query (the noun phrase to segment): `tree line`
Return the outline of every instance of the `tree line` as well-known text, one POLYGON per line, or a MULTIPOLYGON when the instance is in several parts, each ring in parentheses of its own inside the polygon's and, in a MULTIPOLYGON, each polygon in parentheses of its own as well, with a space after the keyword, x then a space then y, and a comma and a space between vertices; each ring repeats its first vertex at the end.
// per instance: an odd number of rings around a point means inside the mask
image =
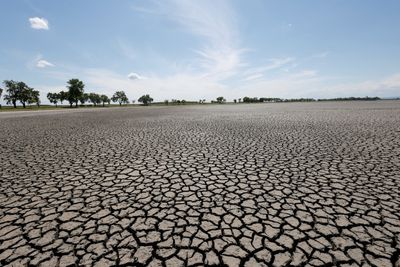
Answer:
MULTIPOLYGON (((74 104, 77 108, 79 104, 84 105, 90 102, 95 106, 109 104, 112 102, 117 103, 121 106, 121 105, 130 103, 126 94, 124 91, 117 91, 110 97, 103 94, 91 93, 87 93, 84 91, 85 85, 80 79, 70 79, 67 83, 67 91, 49 92, 47 95, 48 100, 57 107, 59 103, 63 104, 64 101, 68 101, 71 108, 74 104)), ((15 109, 19 101, 25 109, 26 104, 35 104, 40 107, 40 92, 30 87, 25 82, 10 80, 4 80, 3 82, 5 89, 0 88, 0 99, 3 93, 5 93, 3 97, 7 104, 12 104, 15 109)), ((235 103, 254 103, 277 102, 302 102, 325 101, 353 101, 380 100, 380 97, 356 97, 338 98, 324 99, 304 98, 290 99, 259 97, 251 97, 245 96, 245 97, 232 100, 235 103)), ((138 101, 144 105, 149 105, 153 102, 153 98, 148 94, 139 97, 138 101)), ((197 102, 191 101, 172 99, 171 104, 179 104, 194 103, 205 104, 206 99, 201 99, 197 102)), ((215 100, 211 100, 211 103, 216 103, 221 104, 226 103, 226 99, 222 96, 218 96, 215 100)), ((164 103, 166 105, 170 104, 169 100, 165 100, 164 103)), ((135 103, 134 99, 131 103, 135 103)))
MULTIPOLYGON (((303 98, 295 98, 289 99, 275 98, 259 97, 261 98, 255 97, 247 97, 247 96, 242 98, 236 99, 233 100, 234 103, 255 103, 276 102, 304 102, 325 101, 368 101, 381 100, 381 98, 377 97, 356 97, 334 98, 325 99, 303 98)), ((218 99, 217 97, 217 103, 221 103, 218 99)))
POLYGON ((36 104, 40 107, 40 95, 39 91, 33 89, 23 82, 21 82, 10 80, 6 80, 3 82, 5 89, 0 88, 0 98, 4 90, 5 92, 4 99, 7 104, 12 104, 15 109, 19 101, 25 109, 26 104, 36 104))
MULTIPOLYGON (((79 103, 83 105, 89 102, 95 106, 108 104, 109 105, 111 101, 120 105, 129 104, 129 99, 124 91, 116 91, 111 98, 106 95, 94 93, 85 93, 84 89, 85 87, 84 83, 78 79, 70 79, 67 83, 67 90, 58 92, 49 92, 47 95, 48 100, 57 107, 60 102, 62 105, 64 101, 68 101, 71 108, 74 104, 77 108, 79 103)), ((27 104, 31 104, 35 103, 40 107, 40 93, 27 85, 25 83, 11 80, 4 80, 3 83, 5 89, 0 88, 0 98, 5 91, 4 99, 8 105, 12 104, 15 109, 19 101, 22 105, 24 109, 27 104)), ((144 105, 148 105, 153 102, 153 98, 148 94, 139 97, 138 101, 144 105)), ((132 99, 132 103, 136 102, 132 99)))

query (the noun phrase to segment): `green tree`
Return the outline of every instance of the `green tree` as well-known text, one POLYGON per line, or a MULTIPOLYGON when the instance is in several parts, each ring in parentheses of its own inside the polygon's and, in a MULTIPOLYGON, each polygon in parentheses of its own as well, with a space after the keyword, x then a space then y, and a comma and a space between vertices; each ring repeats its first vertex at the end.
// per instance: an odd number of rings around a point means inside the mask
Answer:
POLYGON ((60 100, 60 94, 58 93, 51 93, 50 91, 47 95, 47 97, 50 103, 51 103, 56 105, 56 108, 58 103, 60 100))
POLYGON ((12 103, 15 109, 17 101, 20 101, 24 108, 26 107, 26 103, 30 103, 35 97, 39 98, 39 91, 36 91, 31 88, 26 84, 23 82, 19 82, 11 80, 6 80, 2 83, 5 85, 7 94, 4 97, 8 104, 12 103))
POLYGON ((59 94, 59 99, 62 105, 63 103, 63 101, 68 100, 69 96, 68 98, 68 92, 64 91, 60 91, 59 94))
POLYGON ((110 98, 106 95, 101 95, 100 97, 103 107, 105 106, 105 102, 106 103, 110 104, 110 98))
MULTIPOLYGON (((0 90, 0 100, 3 92, 3 89, 1 87, 0 90)), ((2 107, 0 103, 0 109, 2 107)))
POLYGON ((216 98, 217 102, 217 103, 221 104, 225 102, 227 100, 223 97, 221 96, 216 98))
POLYGON ((34 90, 28 86, 23 82, 18 82, 17 84, 18 96, 18 100, 20 101, 24 108, 26 107, 26 103, 29 103, 30 99, 31 101, 33 97, 33 92, 34 90))
POLYGON ((128 98, 125 93, 124 91, 119 91, 115 92, 111 99, 114 102, 118 102, 120 106, 123 104, 128 104, 129 102, 128 98))
POLYGON ((70 104, 70 107, 72 107, 72 104, 75 103, 75 106, 78 107, 78 102, 84 93, 84 83, 78 79, 72 79, 67 82, 68 84, 67 89, 68 87, 68 100, 70 104))
POLYGON ((101 103, 101 98, 99 94, 94 93, 90 93, 88 97, 89 97, 90 102, 94 104, 94 106, 96 106, 101 103))
POLYGON ((41 104, 40 97, 40 92, 37 90, 32 90, 34 89, 30 90, 30 98, 27 100, 28 104, 33 104, 35 103, 39 108, 40 106, 40 102, 41 104))
POLYGON ((149 105, 152 101, 153 103, 153 98, 150 97, 149 94, 148 94, 141 96, 138 100, 138 102, 144 103, 142 104, 146 106, 149 105))
POLYGON ((79 100, 81 103, 81 105, 84 105, 88 100, 89 102, 89 94, 85 93, 83 93, 79 100))
POLYGON ((12 80, 4 80, 3 83, 5 87, 6 95, 4 95, 4 101, 5 99, 7 104, 13 103, 12 104, 16 109, 16 104, 19 99, 19 92, 17 84, 17 82, 12 80))

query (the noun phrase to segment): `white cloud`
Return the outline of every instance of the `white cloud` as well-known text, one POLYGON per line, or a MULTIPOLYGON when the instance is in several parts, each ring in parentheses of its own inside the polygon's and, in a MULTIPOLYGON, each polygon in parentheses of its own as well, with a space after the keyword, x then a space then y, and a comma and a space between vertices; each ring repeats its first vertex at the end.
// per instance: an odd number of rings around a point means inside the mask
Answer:
POLYGON ((265 74, 272 72, 270 71, 282 70, 286 72, 288 72, 290 68, 291 68, 298 65, 295 62, 295 58, 291 57, 286 57, 282 58, 276 58, 268 59, 269 63, 263 66, 249 68, 242 73, 246 77, 242 80, 249 81, 261 78, 262 76, 263 78, 265 74))
POLYGON ((269 63, 263 66, 251 68, 247 69, 244 73, 246 74, 257 73, 262 73, 273 70, 279 69, 283 67, 288 65, 289 63, 293 63, 295 62, 295 58, 291 57, 285 57, 283 58, 274 58, 267 60, 270 62, 269 63))
POLYGON ((253 74, 248 76, 243 79, 245 81, 250 81, 259 79, 263 77, 263 74, 259 73, 255 74, 253 74))
POLYGON ((397 97, 400 96, 400 73, 398 73, 379 79, 362 81, 360 82, 345 83, 332 85, 323 86, 318 90, 311 92, 318 97, 325 98, 338 97, 357 96, 355 97, 372 96, 397 97))
POLYGON ((153 0, 154 9, 134 7, 135 11, 161 15, 167 19, 177 23, 180 28, 200 39, 201 46, 193 50, 199 56, 194 60, 189 65, 198 67, 204 77, 214 79, 223 80, 236 74, 239 68, 243 66, 242 54, 246 49, 239 47, 240 40, 236 25, 236 16, 233 11, 229 2, 224 0, 216 1, 207 0, 201 1, 188 1, 172 0, 167 1, 153 0))
POLYGON ((36 67, 41 68, 52 67, 55 65, 43 59, 39 59, 36 64, 36 67))
POLYGON ((39 29, 45 30, 49 30, 49 26, 48 22, 45 18, 33 17, 34 18, 29 18, 29 20, 31 28, 41 30, 39 29))
MULTIPOLYGON (((134 99, 148 93, 157 101, 173 98, 191 100, 205 99, 210 100, 220 95, 224 96, 229 100, 246 96, 294 98, 305 97, 312 97, 316 98, 329 97, 369 95, 376 95, 383 96, 391 94, 400 87, 400 74, 391 76, 380 80, 370 81, 354 84, 341 84, 334 86, 339 81, 333 81, 306 66, 302 66, 306 60, 298 60, 293 57, 270 58, 261 65, 247 65, 243 57, 248 50, 240 45, 240 37, 236 26, 235 15, 228 1, 199 1, 153 0, 154 7, 145 9, 135 8, 136 11, 154 15, 158 15, 177 23, 178 28, 190 33, 200 41, 200 45, 194 49, 195 60, 186 58, 175 61, 162 57, 162 63, 169 66, 168 74, 155 74, 146 72, 146 78, 134 72, 127 74, 120 74, 107 69, 87 69, 73 66, 75 75, 65 75, 69 77, 78 77, 84 81, 89 92, 93 88, 102 88, 97 93, 111 95, 117 90, 124 90, 130 99, 134 99), (380 91, 375 90, 380 87, 380 91)), ((132 45, 119 39, 117 43, 121 52, 128 58, 135 59, 135 52, 132 45)), ((313 55, 320 58, 327 56, 327 52, 313 55)), ((65 78, 61 75, 59 80, 65 82, 65 78)), ((161 60, 158 55, 154 60, 161 60)))
POLYGON ((132 80, 136 80, 143 79, 143 77, 136 73, 132 72, 128 74, 127 77, 128 79, 132 80))
POLYGON ((150 94, 157 101, 161 101, 174 98, 178 99, 195 100, 204 98, 210 100, 218 96, 218 94, 229 95, 229 91, 227 87, 210 79, 204 78, 201 74, 195 75, 196 74, 179 73, 163 77, 155 75, 150 75, 143 79, 136 80, 133 83, 124 76, 107 69, 85 69, 81 71, 80 78, 87 84, 86 88, 102 88, 102 92, 108 95, 112 95, 116 89, 124 90, 129 98, 131 99, 139 97, 144 94, 150 94))

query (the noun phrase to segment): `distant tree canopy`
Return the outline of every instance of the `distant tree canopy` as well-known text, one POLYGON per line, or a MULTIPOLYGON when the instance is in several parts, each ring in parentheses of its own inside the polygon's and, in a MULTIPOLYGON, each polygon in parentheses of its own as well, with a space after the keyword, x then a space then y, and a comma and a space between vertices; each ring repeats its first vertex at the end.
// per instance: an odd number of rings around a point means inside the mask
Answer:
POLYGON ((83 93, 79 99, 79 100, 81 103, 81 105, 83 105, 87 102, 89 101, 89 94, 85 93, 83 93))
MULTIPOLYGON (((95 106, 102 104, 103 108, 107 102, 109 105, 111 101, 118 102, 120 106, 123 104, 128 104, 129 100, 124 91, 116 91, 110 99, 107 95, 102 95, 95 93, 84 93, 85 84, 80 79, 70 79, 67 83, 67 91, 61 91, 57 93, 50 92, 46 95, 49 102, 57 106, 59 102, 63 105, 63 101, 67 100, 71 107, 75 102, 75 107, 78 107, 78 102, 84 105, 88 102, 92 103, 95 106)), ((40 92, 30 87, 25 83, 21 81, 5 80, 3 82, 4 87, 0 89, 0 99, 2 95, 7 104, 12 104, 15 109, 19 101, 25 109, 26 105, 36 104, 40 107, 40 92)), ((346 97, 325 99, 303 98, 293 98, 289 99, 266 97, 250 97, 246 96, 242 98, 233 99, 233 103, 254 103, 277 102, 302 102, 325 101, 367 101, 382 100, 378 97, 346 97)), ((203 104, 207 101, 201 98, 198 102, 182 99, 172 99, 171 104, 192 104, 196 103, 203 104)), ((141 96, 137 101, 146 106, 153 103, 153 98, 148 94, 141 96)), ((211 103, 216 103, 221 104, 226 102, 226 100, 223 96, 219 96, 215 100, 211 100, 211 103)), ((170 104, 169 100, 165 100, 164 102, 165 106, 170 104)), ((157 102, 154 104, 162 104, 162 102, 157 102)), ((135 103, 134 99, 131 103, 135 103)))
POLYGON ((128 104, 129 102, 128 98, 125 93, 124 91, 119 91, 115 92, 111 99, 114 102, 118 102, 120 106, 123 104, 128 104))
POLYGON ((19 98, 18 82, 11 80, 4 80, 3 83, 5 87, 6 93, 5 97, 4 95, 4 100, 6 100, 7 104, 11 104, 11 102, 15 109, 16 108, 17 100, 18 102, 19 98))
POLYGON ((141 96, 138 100, 138 102, 144 103, 142 104, 146 106, 149 105, 152 101, 153 103, 153 98, 151 98, 149 94, 148 94, 141 96))
POLYGON ((17 101, 19 101, 23 106, 25 108, 27 103, 30 104, 35 103, 40 104, 40 95, 39 91, 33 89, 23 82, 19 82, 11 80, 4 80, 3 83, 5 87, 6 93, 6 95, 4 95, 4 100, 6 100, 7 104, 11 104, 16 108, 17 101))
POLYGON ((72 107, 72 104, 75 103, 75 106, 78 107, 78 102, 82 97, 84 93, 84 83, 78 79, 72 79, 67 82, 68 84, 67 89, 68 87, 68 97, 67 97, 71 107, 72 107))
POLYGON ((94 93, 90 93, 88 96, 88 97, 90 101, 90 102, 94 104, 94 106, 96 106, 102 102, 101 97, 99 94, 94 93))
POLYGON ((221 104, 226 102, 226 99, 222 96, 216 98, 217 103, 221 104))
POLYGON ((50 103, 55 104, 57 108, 58 101, 59 102, 61 100, 60 93, 53 93, 49 92, 47 95, 47 97, 50 103))
POLYGON ((254 103, 259 102, 259 101, 257 97, 255 97, 251 98, 246 96, 244 97, 243 98, 243 102, 246 103, 254 103))
POLYGON ((34 103, 39 107, 41 102, 40 99, 40 92, 36 90, 32 90, 31 93, 31 95, 29 99, 27 100, 28 104, 34 104, 34 103))
MULTIPOLYGON (((304 102, 315 101, 315 99, 309 98, 290 99, 273 98, 261 97, 260 98, 256 97, 249 97, 245 96, 244 98, 243 96, 243 102, 246 103, 255 103, 274 102, 304 102)), ((239 103, 241 102, 239 98, 239 103)))
MULTIPOLYGON (((104 95, 100 95, 96 93, 83 93, 79 98, 80 103, 83 105, 88 102, 90 102, 95 106, 100 105, 102 102, 104 107, 106 103, 110 104, 110 99, 108 96, 104 95)), ((69 100, 71 105, 70 97, 69 96, 69 92, 66 92, 62 91, 58 93, 54 93, 48 92, 47 97, 50 102, 51 103, 56 105, 57 107, 58 102, 61 102, 65 100, 69 100)), ((71 103, 77 103, 75 102, 71 101, 73 102, 71 103)))
POLYGON ((367 97, 352 97, 340 98, 322 99, 318 99, 318 101, 372 101, 381 100, 381 98, 377 97, 371 97, 365 96, 367 97))
POLYGON ((110 104, 110 100, 111 101, 109 97, 106 95, 102 95, 101 94, 100 99, 104 108, 105 104, 106 103, 110 104))
POLYGON ((59 95, 59 99, 62 105, 63 101, 69 100, 68 99, 68 92, 64 91, 60 91, 59 95))

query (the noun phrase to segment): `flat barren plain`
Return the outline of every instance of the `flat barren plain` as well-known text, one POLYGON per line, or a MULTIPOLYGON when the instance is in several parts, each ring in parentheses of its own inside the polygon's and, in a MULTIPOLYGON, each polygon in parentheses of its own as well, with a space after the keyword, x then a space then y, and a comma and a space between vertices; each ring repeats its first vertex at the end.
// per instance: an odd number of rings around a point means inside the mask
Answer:
POLYGON ((365 266, 400 266, 400 101, 373 101, 367 102, 342 102, 198 105, 159 107, 139 107, 0 113, 0 266, 72 266, 77 265, 92 266, 131 265, 138 266, 365 266))

